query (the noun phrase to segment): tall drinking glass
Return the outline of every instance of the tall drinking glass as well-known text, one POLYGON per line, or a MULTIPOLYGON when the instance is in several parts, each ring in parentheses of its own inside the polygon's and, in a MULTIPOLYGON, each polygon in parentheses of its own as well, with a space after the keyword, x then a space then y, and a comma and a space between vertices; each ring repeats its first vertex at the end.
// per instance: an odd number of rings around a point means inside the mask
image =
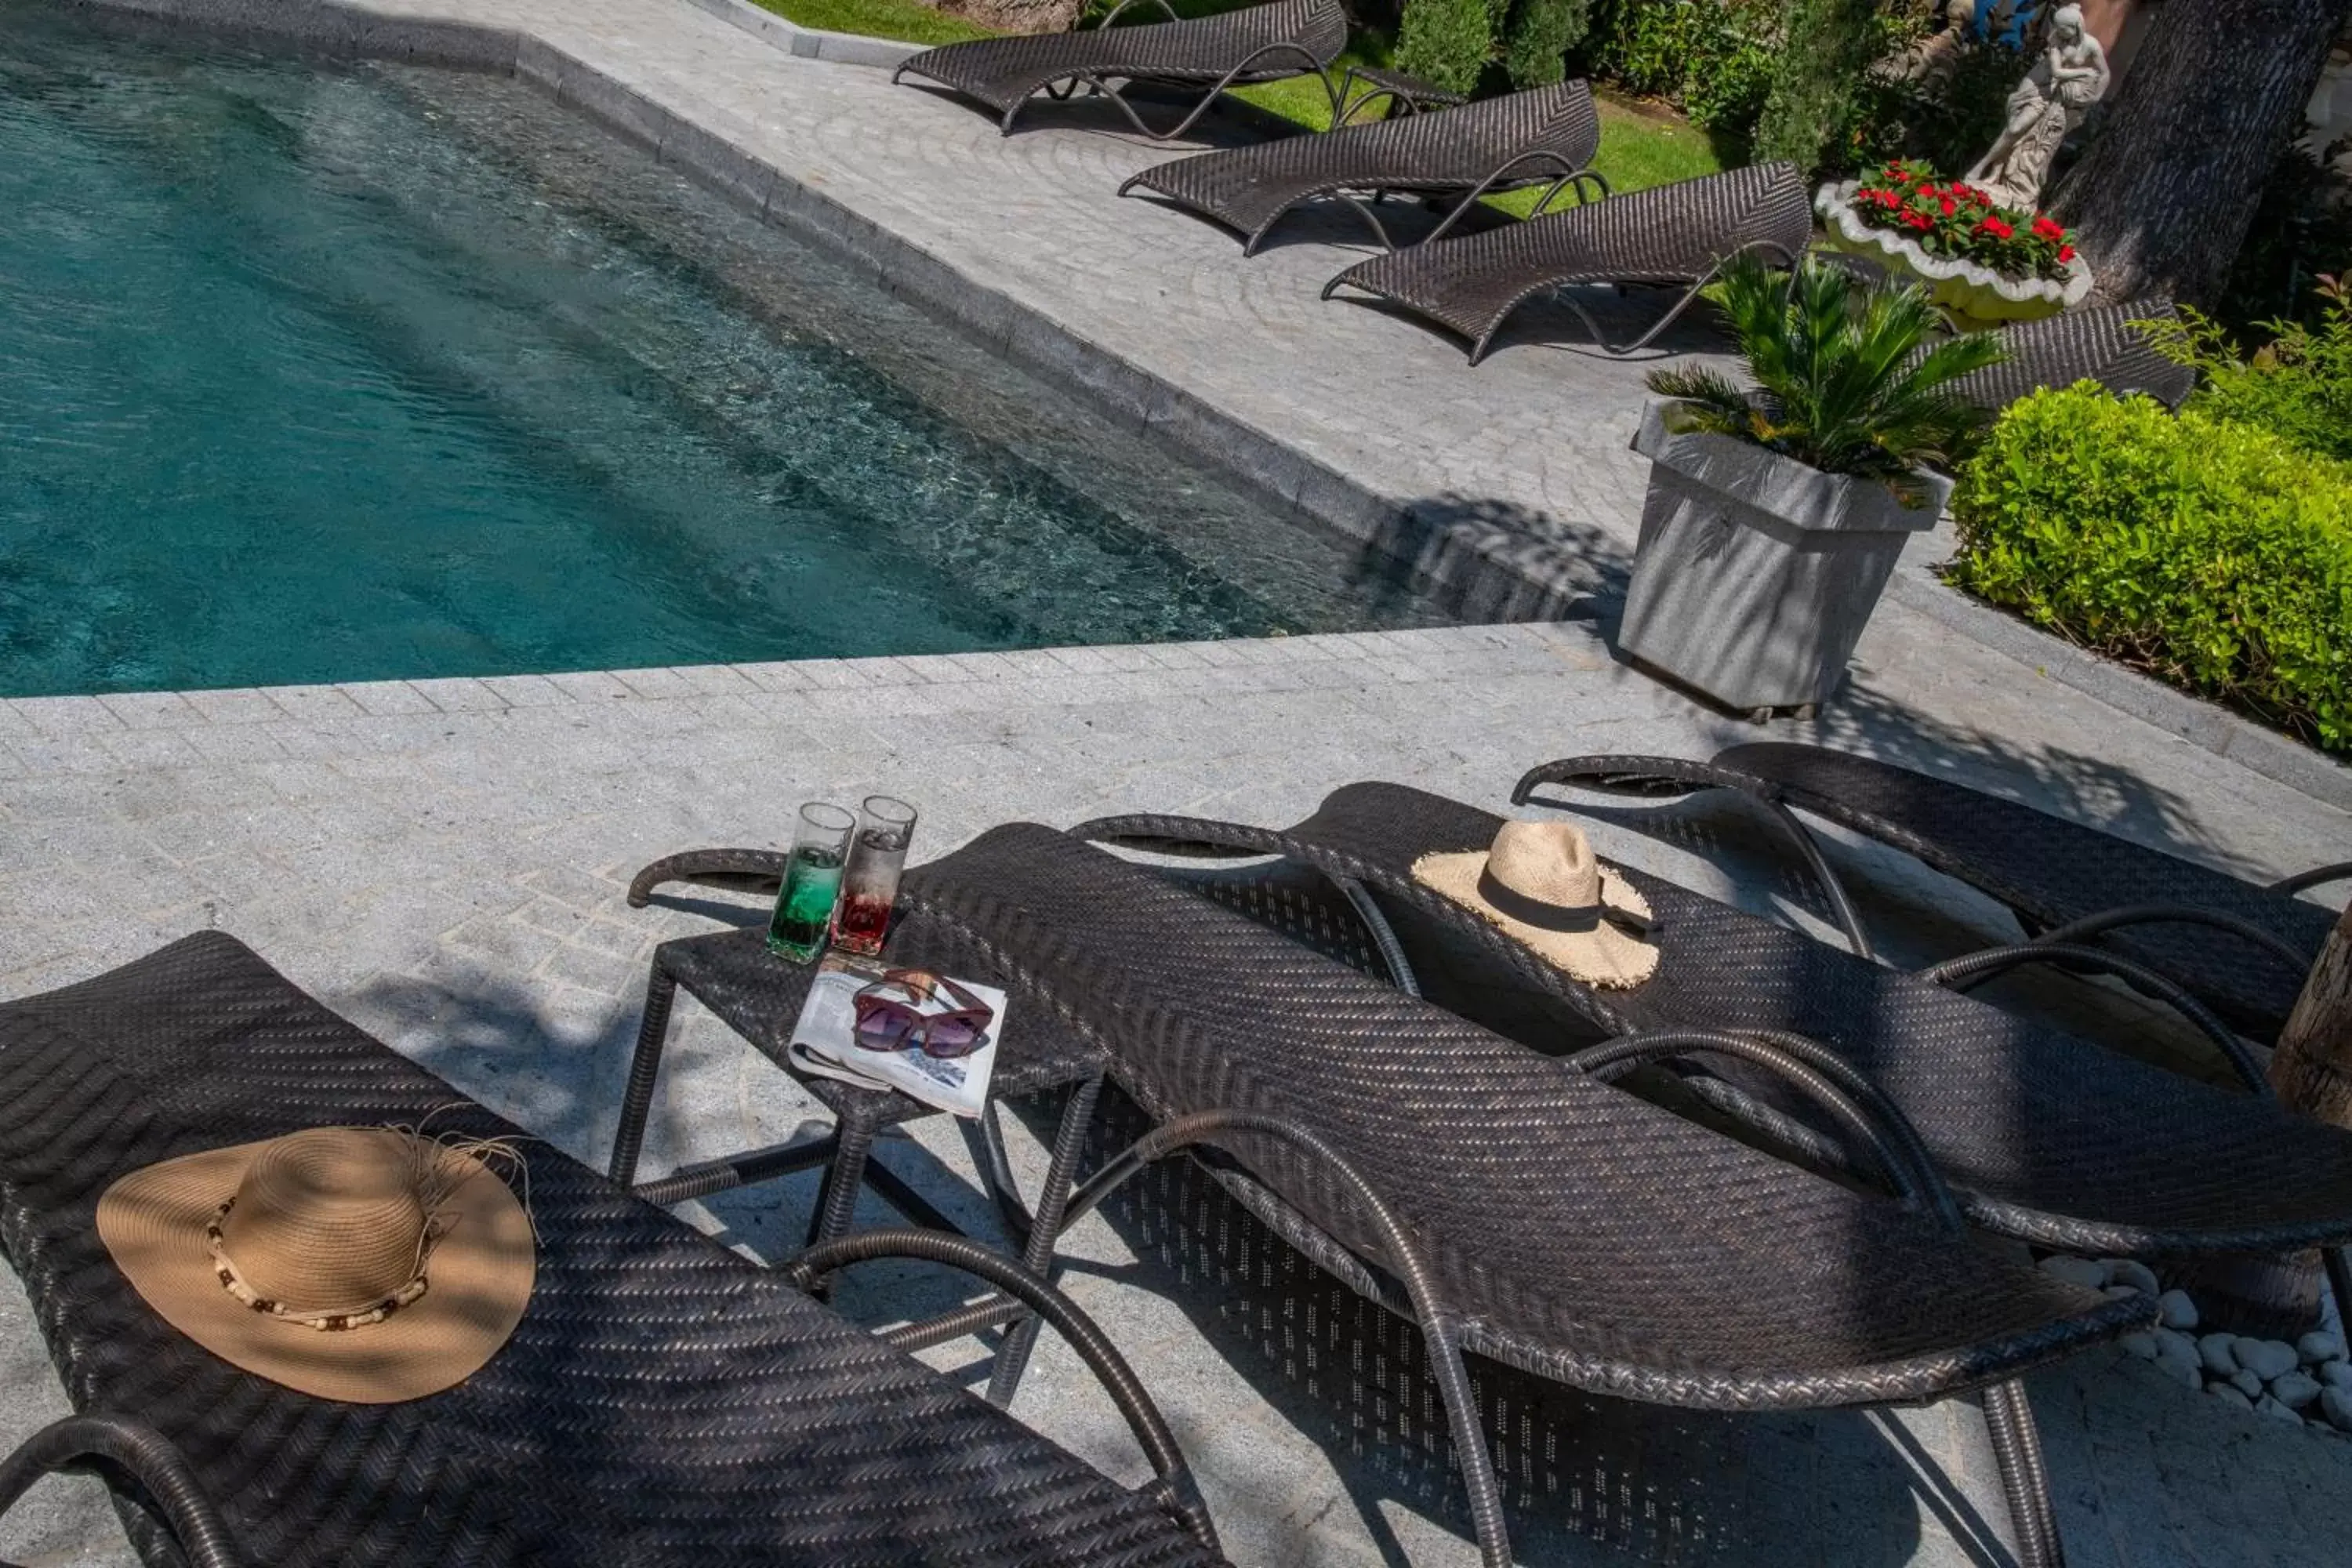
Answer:
POLYGON ((895 898, 917 818, 916 807, 893 797, 874 795, 863 802, 857 834, 842 886, 842 899, 835 917, 834 941, 847 952, 869 956, 879 952, 886 938, 895 898))
POLYGON ((766 938, 769 949, 797 963, 808 963, 824 947, 856 819, 845 807, 814 801, 801 805, 786 873, 766 938))

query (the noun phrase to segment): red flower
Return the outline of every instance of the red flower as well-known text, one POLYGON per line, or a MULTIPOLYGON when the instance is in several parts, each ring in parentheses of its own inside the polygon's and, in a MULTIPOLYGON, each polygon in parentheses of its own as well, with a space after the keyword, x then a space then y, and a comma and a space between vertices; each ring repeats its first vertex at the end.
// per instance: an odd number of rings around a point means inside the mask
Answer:
POLYGON ((1978 224, 1979 231, 2004 240, 2012 237, 2015 232, 2013 226, 1997 216, 1987 216, 1978 224))
POLYGON ((2063 265, 2072 263, 2075 257, 2075 249, 2069 244, 2062 244, 2057 250, 2057 260, 2063 265))
POLYGON ((2053 241, 2063 240, 2065 233, 2063 227, 2044 215, 2037 215, 2033 221, 2032 233, 2038 238, 2053 241))
POLYGON ((1957 204, 1953 198, 1948 195, 1941 199, 1940 205, 1943 216, 1949 217, 1954 216, 1957 210, 1957 204))
POLYGON ((1932 195, 1936 194, 1936 187, 1932 182, 1922 182, 1916 187, 1916 194, 1923 195, 1932 195))
POLYGON ((1915 210, 1906 210, 1903 215, 1903 221, 1908 226, 1924 232, 1933 228, 1933 220, 1925 214, 1915 210))

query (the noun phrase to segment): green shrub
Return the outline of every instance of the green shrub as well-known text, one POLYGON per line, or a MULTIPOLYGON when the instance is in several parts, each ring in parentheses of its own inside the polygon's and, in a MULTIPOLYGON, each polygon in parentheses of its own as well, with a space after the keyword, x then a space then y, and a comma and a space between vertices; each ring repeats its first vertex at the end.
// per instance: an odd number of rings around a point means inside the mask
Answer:
POLYGON ((1852 128, 1856 100, 1876 53, 1875 0, 1791 0, 1772 83, 1754 133, 1753 154, 1759 161, 1786 159, 1809 174, 1822 164, 1824 149, 1833 149, 1840 133, 1852 128))
POLYGON ((1400 69, 1454 92, 1472 92, 1493 51, 1494 24, 1486 0, 1406 0, 1395 58, 1400 69))
POLYGON ((1502 58, 1513 87, 1523 89, 1553 84, 1565 79, 1567 52, 1583 38, 1587 28, 1591 0, 1512 0, 1502 38, 1502 58))
POLYGON ((1771 87, 1780 24, 1778 0, 1611 0, 1584 51, 1591 70, 1634 93, 1671 98, 1697 126, 1744 140, 1753 128, 1771 87))
POLYGON ((2274 340, 2247 361, 2240 361, 2221 327, 2192 308, 2181 307, 2181 321, 2150 323, 2158 348, 2178 362, 2199 369, 2205 382, 2189 405, 2215 417, 2265 429, 2306 450, 2352 462, 2352 279, 2340 280, 2323 275, 2315 294, 2318 307, 2315 328, 2294 320, 2263 323, 2274 340))
POLYGON ((2175 417, 2147 398, 2119 400, 2086 384, 2036 394, 2011 406, 1962 474, 1953 504, 1962 546, 1949 574, 1955 584, 2076 641, 2190 690, 2224 700, 2330 750, 2352 751, 2352 467, 2301 450, 2274 434, 2191 410, 2175 417))

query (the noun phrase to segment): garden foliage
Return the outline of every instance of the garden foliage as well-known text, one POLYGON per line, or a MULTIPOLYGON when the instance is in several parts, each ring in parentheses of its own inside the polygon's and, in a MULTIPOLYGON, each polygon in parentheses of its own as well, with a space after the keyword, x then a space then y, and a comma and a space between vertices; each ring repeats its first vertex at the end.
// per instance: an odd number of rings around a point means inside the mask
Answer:
POLYGON ((1502 58, 1512 87, 1520 89, 1549 85, 1565 79, 1567 52, 1584 38, 1592 0, 1511 0, 1502 36, 1502 58))
POLYGON ((1454 92, 1472 92, 1493 52, 1495 23, 1486 0, 1408 0, 1403 12, 1395 58, 1399 68, 1454 92))
POLYGON ((1915 286, 1864 285, 1840 267, 1809 259, 1785 273, 1747 253, 1733 261, 1706 296, 1723 313, 1756 386, 1745 390, 1712 368, 1687 365, 1652 372, 1647 385, 1662 396, 1685 400, 1677 428, 1710 432, 1751 443, 1827 473, 1877 479, 1909 503, 1918 491, 1914 470, 1927 463, 1952 467, 1969 452, 1984 422, 1982 413, 1948 395, 1948 382, 2004 358, 2002 347, 1990 333, 1932 341, 1940 320, 1924 290, 1915 286))
POLYGON ((1758 161, 1788 160, 1809 173, 1822 165, 1824 151, 1853 126, 1856 103, 1880 45, 1877 0, 1790 0, 1783 27, 1783 41, 1771 87, 1755 131, 1751 153, 1758 161))
POLYGON ((2221 327, 2192 308, 2182 307, 2180 322, 2153 321, 2147 325, 2160 349, 2176 361, 2198 368, 2204 382, 2189 406, 2218 418, 2268 430, 2305 450, 2352 462, 2352 276, 2341 280, 2323 275, 2315 294, 2320 316, 2316 328, 2291 320, 2264 323, 2274 339, 2249 360, 2240 361, 2221 327))
POLYGON ((1949 576, 1960 586, 2076 641, 2191 690, 2224 700, 2331 750, 2352 751, 2352 466, 2304 450, 2274 433, 2191 408, 2176 417, 2145 397, 2119 400, 2088 384, 2036 394, 2011 406, 1963 473, 1953 503, 1962 546, 1949 576))
POLYGON ((1604 0, 1586 49, 1593 72, 1636 94, 1672 99, 1696 126, 1744 139, 1751 130, 1771 88, 1780 16, 1779 0, 1604 0))

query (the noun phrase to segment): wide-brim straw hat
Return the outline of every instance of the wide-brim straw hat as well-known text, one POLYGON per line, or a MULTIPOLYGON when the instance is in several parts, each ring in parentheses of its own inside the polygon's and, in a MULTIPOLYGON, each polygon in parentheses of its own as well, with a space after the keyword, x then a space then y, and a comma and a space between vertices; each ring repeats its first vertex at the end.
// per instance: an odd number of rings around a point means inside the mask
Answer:
POLYGON ((1601 988, 1627 989, 1645 982, 1655 972, 1659 950, 1648 938, 1651 908, 1617 871, 1599 862, 1582 831, 1567 823, 1511 821, 1500 827, 1488 851, 1426 854, 1412 868, 1414 879, 1481 916, 1578 981, 1601 988))
POLYGON ((446 1390, 483 1367, 516 1330, 535 1284, 535 1239, 528 1211, 507 1184, 465 1144, 446 1144, 399 1128, 325 1128, 165 1161, 122 1176, 101 1196, 96 1219, 102 1242, 140 1296, 173 1326, 229 1363, 309 1395, 359 1404, 394 1404, 446 1390))

